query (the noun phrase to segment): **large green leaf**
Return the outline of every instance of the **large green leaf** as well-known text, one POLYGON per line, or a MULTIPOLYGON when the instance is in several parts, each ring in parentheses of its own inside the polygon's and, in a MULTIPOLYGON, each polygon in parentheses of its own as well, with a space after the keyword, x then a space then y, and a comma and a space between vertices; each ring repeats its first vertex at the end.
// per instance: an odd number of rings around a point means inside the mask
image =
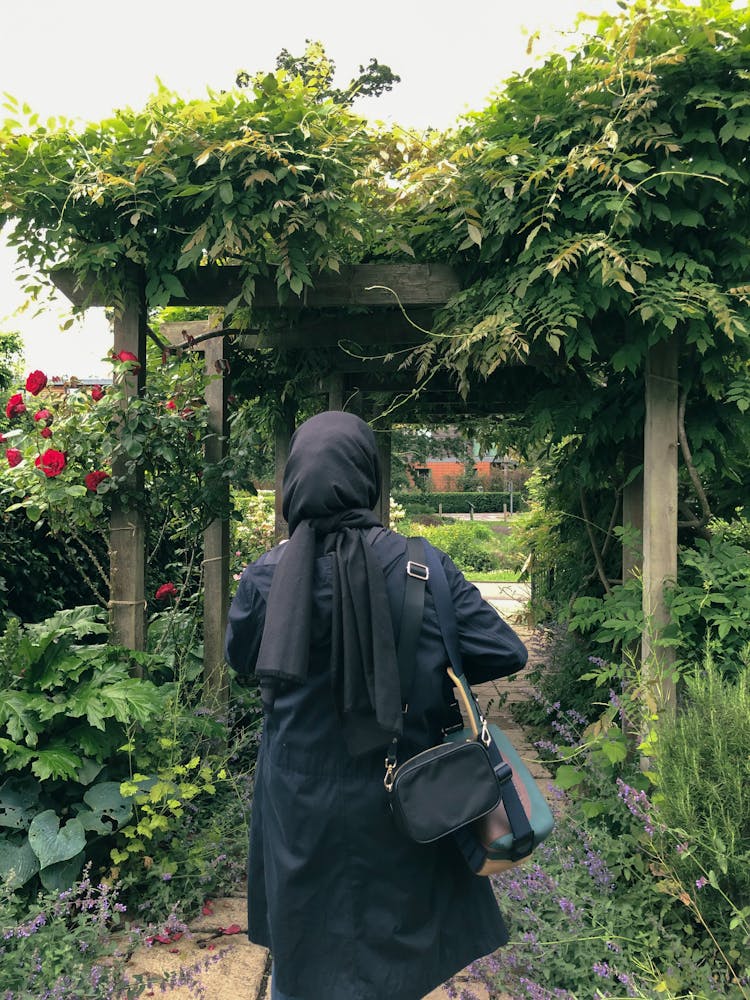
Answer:
POLYGON ((132 800, 121 796, 119 782, 101 782, 87 790, 84 796, 84 801, 89 808, 80 812, 77 817, 85 829, 104 834, 110 834, 125 824, 132 816, 132 800))
POLYGON ((12 890, 19 888, 28 882, 39 870, 39 860, 30 845, 28 838, 24 839, 20 845, 15 845, 0 837, 0 882, 7 882, 12 890))
POLYGON ((4 724, 10 737, 17 742, 24 742, 29 746, 36 746, 38 735, 43 729, 37 716, 37 710, 46 704, 46 699, 40 695, 14 690, 5 690, 0 701, 0 725, 4 724))
POLYGON ((38 801, 39 795, 38 783, 27 778, 13 777, 4 782, 0 789, 0 826, 15 829, 24 830, 28 828, 34 816, 34 807, 38 801))
POLYGON ((81 851, 72 858, 49 866, 40 870, 40 880, 45 889, 49 891, 62 892, 68 889, 77 882, 81 873, 85 859, 85 852, 81 851))
POLYGON ((46 810, 36 816, 30 825, 28 839, 42 869, 54 864, 70 860, 85 848, 85 832, 81 823, 75 818, 70 820, 61 827, 58 816, 53 810, 46 810))
POLYGON ((50 778, 59 778, 65 780, 77 780, 77 773, 82 764, 82 758, 64 746, 51 746, 46 749, 38 751, 35 759, 31 765, 32 772, 41 780, 46 780, 50 778))

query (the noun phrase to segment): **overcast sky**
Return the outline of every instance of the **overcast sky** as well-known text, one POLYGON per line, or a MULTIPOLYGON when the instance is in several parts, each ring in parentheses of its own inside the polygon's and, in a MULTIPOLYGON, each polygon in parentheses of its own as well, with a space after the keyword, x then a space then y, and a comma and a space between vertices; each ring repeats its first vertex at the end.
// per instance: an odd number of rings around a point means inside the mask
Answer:
MULTIPOLYGON (((0 64, 0 90, 28 103, 43 119, 54 114, 95 121, 121 106, 141 107, 155 88, 157 78, 184 97, 205 96, 207 86, 216 89, 232 86, 237 70, 271 70, 282 47, 301 55, 307 39, 320 40, 337 66, 337 83, 344 86, 372 56, 387 65, 402 78, 391 94, 359 105, 356 110, 371 117, 415 127, 449 127, 465 110, 481 108, 504 79, 534 61, 526 52, 530 32, 542 31, 535 53, 569 44, 558 32, 572 28, 578 10, 594 14, 615 8, 615 0, 467 0, 443 4, 432 0, 281 0, 212 0, 133 0, 117 5, 96 0, 0 0, 3 48, 0 64)), ((25 340, 27 368, 42 368, 50 375, 98 376, 109 371, 100 361, 112 341, 101 310, 90 310, 83 324, 60 333, 60 315, 69 315, 64 300, 38 317, 16 312, 24 301, 12 275, 16 259, 5 246, 0 245, 0 330, 20 330, 25 340)))

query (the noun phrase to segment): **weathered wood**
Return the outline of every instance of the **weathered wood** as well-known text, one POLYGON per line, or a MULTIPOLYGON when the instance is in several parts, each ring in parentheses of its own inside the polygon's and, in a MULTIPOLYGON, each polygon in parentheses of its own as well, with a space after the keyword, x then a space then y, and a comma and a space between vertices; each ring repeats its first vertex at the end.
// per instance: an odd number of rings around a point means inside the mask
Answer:
POLYGON ((330 375, 327 381, 328 397, 328 410, 343 410, 344 406, 344 395, 345 387, 344 378, 341 373, 335 373, 330 375))
MULTIPOLYGON (((643 468, 624 486, 622 500, 622 523, 625 534, 622 546, 622 579, 624 584, 633 577, 641 575, 643 563, 643 468)), ((641 646, 639 641, 624 645, 622 652, 623 674, 623 693, 627 693, 632 687, 637 670, 636 666, 640 661, 641 646)), ((634 750, 639 740, 637 726, 623 707, 621 714, 622 731, 634 750)), ((625 469, 642 465, 642 456, 633 456, 625 454, 625 469)), ((628 704, 628 699, 624 699, 624 706, 628 704)))
MULTIPOLYGON (((291 294, 284 304, 286 308, 326 308, 340 306, 397 306, 440 305, 461 288, 457 276, 449 265, 435 264, 360 264, 341 268, 340 273, 328 272, 315 276, 315 288, 305 289, 301 297, 291 294)), ((180 271, 180 280, 186 294, 184 298, 175 297, 168 304, 182 306, 224 306, 241 292, 242 284, 239 267, 215 266, 180 271)), ((109 301, 104 289, 94 281, 79 281, 71 270, 61 269, 51 275, 53 282, 75 304, 83 307, 108 305, 109 301)), ((257 279, 254 303, 258 308, 276 308, 279 304, 275 281, 268 279, 257 279)))
POLYGON ((677 576, 678 432, 678 345, 676 337, 650 348, 647 364, 645 392, 646 411, 644 433, 643 596, 643 607, 646 623, 642 639, 642 662, 648 697, 654 710, 674 707, 675 702, 675 687, 672 672, 674 650, 659 646, 658 642, 669 619, 664 593, 666 584, 677 576))
POLYGON ((390 429, 375 430, 375 433, 381 469, 381 491, 376 509, 382 524, 386 527, 390 527, 391 466, 392 448, 392 433, 390 429))
MULTIPOLYGON (((224 657, 224 641, 229 605, 229 521, 225 516, 212 521, 204 531, 204 644, 203 673, 207 700, 220 708, 227 706, 229 690, 228 678, 224 657)), ((206 341, 200 346, 204 349, 206 372, 209 377, 204 396, 208 407, 208 434, 205 441, 205 459, 208 464, 219 464, 227 455, 227 409, 228 379, 220 373, 224 356, 224 339, 220 338, 206 341)), ((222 479, 220 504, 226 510, 229 506, 229 481, 222 479)))
POLYGON ((642 570, 643 560, 643 499, 644 495, 643 484, 643 470, 624 486, 623 493, 622 524, 625 531, 625 537, 622 548, 622 579, 624 583, 642 570), (637 539, 633 537, 633 533, 637 533, 637 539))
MULTIPOLYGON (((112 643, 136 650, 145 649, 145 525, 143 513, 129 499, 143 494, 143 472, 127 473, 125 459, 118 459, 113 465, 113 477, 121 481, 121 488, 113 494, 110 522, 110 631, 112 643)), ((123 376, 123 407, 127 408, 128 400, 139 394, 145 383, 146 364, 145 325, 142 320, 145 316, 145 302, 141 282, 137 274, 131 272, 122 310, 114 315, 114 352, 129 351, 140 360, 139 372, 123 376)))

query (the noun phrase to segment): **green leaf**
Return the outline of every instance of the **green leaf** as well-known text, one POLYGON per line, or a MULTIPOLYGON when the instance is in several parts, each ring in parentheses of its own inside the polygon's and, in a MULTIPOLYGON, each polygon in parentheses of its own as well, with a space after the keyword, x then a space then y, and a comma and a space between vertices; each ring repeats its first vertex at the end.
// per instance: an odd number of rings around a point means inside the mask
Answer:
POLYGON ((6 690, 0 700, 0 725, 4 724, 11 739, 18 743, 25 742, 28 747, 36 746, 38 739, 38 735, 43 729, 38 717, 39 706, 46 701, 38 695, 20 691, 6 690))
POLYGON ((576 768, 570 765, 561 765, 557 770, 555 778, 555 784, 563 790, 568 790, 582 783, 585 779, 583 772, 576 768))
POLYGON ((26 830, 33 818, 34 810, 39 798, 39 788, 38 783, 26 777, 13 777, 4 782, 0 789, 0 826, 18 830, 26 830))
POLYGON ((219 186, 219 196, 224 204, 231 204, 234 199, 234 193, 232 185, 230 181, 223 181, 219 186))
POLYGON ((71 819, 61 827, 59 819, 54 810, 47 810, 35 816, 30 826, 28 836, 30 844, 39 861, 40 867, 44 869, 50 865, 69 860, 85 848, 85 832, 80 822, 76 818, 71 819))
POLYGON ((46 780, 50 778, 58 778, 68 780, 76 780, 78 770, 82 764, 82 759, 71 751, 63 747, 56 747, 37 751, 36 758, 31 765, 32 772, 41 780, 46 780))
POLYGON ((607 739, 603 742, 601 747, 602 751, 611 764, 619 763, 625 760, 627 756, 627 750, 624 739, 618 740, 607 739))
POLYGON ((20 845, 13 844, 0 836, 0 882, 6 882, 11 890, 15 890, 26 884, 39 870, 39 861, 26 837, 20 845))
POLYGON ((583 814, 587 819, 593 819, 606 812, 607 807, 603 802, 583 801, 580 807, 583 814))
POLYGON ((85 859, 85 851, 82 850, 71 859, 53 864, 40 870, 40 880, 45 889, 59 893, 68 889, 77 882, 81 873, 85 859))
POLYGON ((185 291, 179 279, 173 273, 162 273, 161 280, 164 286, 169 292, 172 297, 186 298, 187 296, 185 291))
POLYGON ((84 802, 90 808, 79 813, 78 817, 85 829, 102 834, 110 834, 124 825, 129 821, 132 815, 132 803, 120 793, 120 782, 102 782, 91 787, 84 795, 84 802))

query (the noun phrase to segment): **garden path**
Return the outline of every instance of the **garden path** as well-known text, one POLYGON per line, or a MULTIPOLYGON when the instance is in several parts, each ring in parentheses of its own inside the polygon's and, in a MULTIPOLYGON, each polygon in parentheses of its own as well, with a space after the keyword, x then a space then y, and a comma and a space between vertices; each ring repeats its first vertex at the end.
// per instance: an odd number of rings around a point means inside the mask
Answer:
MULTIPOLYGON (((237 925, 245 932, 247 925, 245 894, 238 891, 238 895, 213 902, 213 914, 195 919, 190 925, 190 934, 183 937, 177 944, 140 949, 133 957, 130 968, 133 974, 159 975, 172 972, 180 983, 167 994, 175 1000, 189 1000, 197 995, 190 983, 201 983, 203 1000, 270 1000, 270 956, 265 949, 249 943, 244 933, 222 935, 221 929, 237 925)), ((529 662, 526 668, 514 677, 475 686, 474 690, 489 721, 496 722, 506 733, 537 779, 543 782, 548 776, 525 732, 512 717, 511 704, 528 699, 530 692, 529 673, 542 658, 543 652, 538 638, 527 625, 528 588, 521 584, 477 583, 482 595, 514 626, 529 647, 529 662)), ((449 993, 441 986, 423 1000, 448 1000, 449 993)), ((152 993, 147 995, 160 995, 158 982, 152 993)), ((485 993, 480 993, 481 1000, 490 1000, 485 993)), ((496 1000, 514 1000, 506 995, 496 1000)))

